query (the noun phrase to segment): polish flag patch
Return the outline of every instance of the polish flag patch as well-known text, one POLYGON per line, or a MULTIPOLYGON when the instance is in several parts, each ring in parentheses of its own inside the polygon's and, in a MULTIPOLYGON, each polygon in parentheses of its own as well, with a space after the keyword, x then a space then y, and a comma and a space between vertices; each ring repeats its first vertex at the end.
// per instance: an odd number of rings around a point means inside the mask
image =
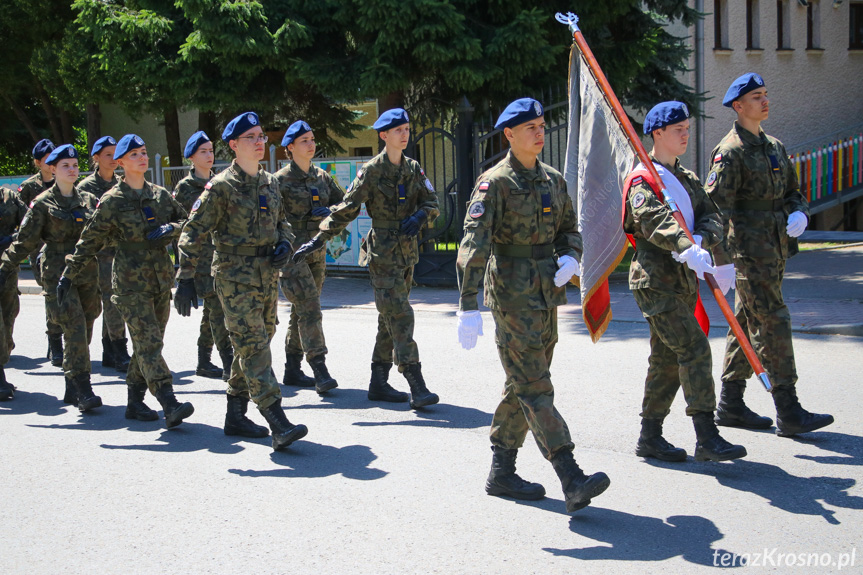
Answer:
POLYGON ((481 182, 478 188, 480 191, 484 191, 488 190, 490 186, 489 182, 481 182))
POLYGON ((716 163, 721 161, 723 156, 722 155, 721 153, 717 154, 716 154, 713 159, 713 162, 716 163))

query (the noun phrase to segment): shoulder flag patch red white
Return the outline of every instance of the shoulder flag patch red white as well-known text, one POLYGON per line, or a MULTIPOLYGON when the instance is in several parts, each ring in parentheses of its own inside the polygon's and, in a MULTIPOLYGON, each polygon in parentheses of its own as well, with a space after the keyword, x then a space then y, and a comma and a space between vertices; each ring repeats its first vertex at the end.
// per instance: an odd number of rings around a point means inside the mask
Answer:
POLYGON ((18 186, 17 191, 20 192, 23 190, 23 186, 18 186))
POLYGON ((643 183, 643 177, 639 176, 635 178, 634 178, 631 183, 631 186, 634 186, 643 183))
POLYGON ((208 182, 205 186, 205 190, 208 190, 212 188, 212 182, 208 182))
POLYGON ((35 199, 31 201, 29 205, 29 208, 33 208, 33 207, 35 203, 35 199))
POLYGON ((719 153, 715 155, 713 159, 713 162, 716 163, 721 161, 723 156, 721 155, 723 154, 719 153))
POLYGON ((488 190, 490 186, 489 182, 481 182, 478 188, 480 191, 484 191, 488 190))

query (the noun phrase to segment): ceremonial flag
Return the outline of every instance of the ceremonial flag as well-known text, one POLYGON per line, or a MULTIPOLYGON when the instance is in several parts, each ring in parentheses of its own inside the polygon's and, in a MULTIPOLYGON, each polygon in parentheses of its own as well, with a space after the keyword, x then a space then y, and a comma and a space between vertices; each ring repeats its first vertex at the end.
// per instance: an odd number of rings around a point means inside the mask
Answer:
POLYGON ((577 208, 579 226, 584 248, 581 264, 582 274, 580 281, 583 318, 593 341, 597 342, 606 329, 612 317, 608 278, 622 259, 627 249, 627 241, 622 229, 622 189, 627 176, 634 165, 634 154, 608 103, 577 47, 573 44, 570 57, 569 88, 569 129, 564 173, 569 191, 577 208))

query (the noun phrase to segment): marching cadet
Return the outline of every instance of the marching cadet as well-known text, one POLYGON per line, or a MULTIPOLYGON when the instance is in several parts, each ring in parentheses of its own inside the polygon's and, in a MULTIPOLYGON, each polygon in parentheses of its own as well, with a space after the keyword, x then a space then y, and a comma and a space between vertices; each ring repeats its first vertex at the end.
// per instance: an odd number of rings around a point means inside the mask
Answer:
POLYGON ((640 164, 628 178, 625 192, 623 228, 636 250, 630 266, 629 285, 635 300, 649 324, 651 349, 642 405, 642 426, 636 449, 636 455, 668 461, 685 461, 686 451, 670 444, 662 437, 662 424, 681 385, 687 405, 686 414, 692 417, 697 439, 694 455, 697 461, 723 461, 745 457, 745 447, 730 444, 720 436, 713 419, 716 405, 709 341, 695 316, 698 297, 697 276, 703 279, 705 272, 715 273, 707 248, 717 245, 722 237, 722 223, 718 208, 706 195, 696 175, 682 166, 678 157, 686 152, 690 124, 688 110, 684 103, 671 101, 657 104, 647 113, 643 130, 654 140, 651 158, 665 186, 664 194, 675 201, 695 241, 693 245, 657 191, 648 183, 650 175, 640 164))
POLYGON ((296 251, 293 262, 300 262, 310 253, 321 248, 358 216, 363 204, 372 220, 371 230, 361 244, 360 265, 368 265, 378 315, 378 329, 372 360, 368 398, 373 401, 408 402, 414 409, 438 403, 439 397, 428 390, 422 373, 417 346, 413 338, 414 316, 409 300, 413 277, 413 267, 418 261, 417 237, 422 228, 439 216, 437 194, 417 161, 403 155, 410 138, 409 118, 405 110, 397 108, 383 112, 373 126, 385 144, 384 151, 364 165, 348 189, 343 202, 331 208, 331 213, 320 223, 320 232, 296 251), (411 391, 410 395, 397 391, 388 384, 388 375, 394 361, 408 382, 411 391))
MULTIPOLYGON (((325 363, 327 350, 322 325, 320 296, 326 273, 326 259, 324 249, 309 254, 301 263, 289 262, 281 272, 280 284, 285 295, 291 303, 290 319, 285 340, 286 362, 283 384, 301 387, 314 387, 320 395, 338 386, 336 380, 330 376, 325 363), (315 377, 307 377, 300 369, 304 351, 315 377)), ((288 220, 296 237, 296 243, 305 243, 311 239, 311 231, 317 232, 322 219, 330 214, 330 208, 343 200, 345 194, 329 173, 310 163, 317 149, 312 128, 304 121, 300 120, 292 124, 286 131, 281 143, 286 149, 291 163, 274 174, 278 181, 288 220)))
POLYGON ((158 415, 143 402, 147 389, 156 397, 163 408, 167 428, 175 427, 195 411, 191 403, 179 403, 174 394, 171 373, 162 355, 165 328, 169 317, 173 267, 166 247, 181 229, 187 214, 166 189, 145 181, 149 160, 144 142, 138 135, 126 134, 117 144, 113 157, 124 171, 124 178, 102 197, 96 211, 84 230, 72 256, 67 257, 67 264, 57 288, 60 301, 85 279, 91 260, 107 245, 117 245, 112 278, 114 289, 112 299, 127 325, 134 347, 126 378, 128 397, 125 418, 146 421, 158 420, 158 415))
POLYGON ((0 286, 26 256, 42 246, 41 275, 46 291, 45 300, 51 315, 61 327, 65 341, 63 364, 66 386, 63 402, 77 405, 82 412, 91 410, 102 405, 101 398, 93 393, 90 379, 91 369, 89 346, 94 322, 101 312, 101 297, 98 284, 98 269, 95 256, 82 261, 81 273, 75 287, 70 289, 64 301, 53 287, 63 280, 61 276, 67 255, 72 254, 82 232, 96 210, 98 199, 90 193, 76 189, 75 183, 79 177, 78 152, 70 143, 55 148, 44 161, 52 168, 54 183, 50 189, 36 196, 20 227, 17 239, 3 254, 0 266, 0 286))
POLYGON ((573 208, 562 174, 537 159, 544 145, 545 125, 542 105, 532 98, 522 98, 507 105, 494 127, 502 130, 511 147, 506 157, 479 177, 468 206, 457 263, 459 289, 458 336, 464 349, 472 349, 483 328, 476 298, 480 281, 484 281, 484 304, 490 308, 496 325, 495 339, 506 378, 502 399, 493 416, 490 435, 494 460, 486 484, 487 494, 534 500, 546 496, 542 485, 525 481, 516 473, 515 458, 530 428, 543 456, 550 460, 561 482, 568 513, 582 508, 607 489, 611 481, 604 472, 586 476, 573 459, 574 446, 566 423, 553 405, 554 389, 548 372, 557 339, 557 307, 566 303, 566 283, 581 271, 576 257, 582 252, 582 242, 573 208))
POLYGON ((224 434, 264 438, 268 433, 266 428, 253 423, 246 415, 249 399, 253 400, 272 430, 273 450, 282 450, 308 433, 306 425, 292 425, 282 409, 279 385, 272 370, 270 343, 276 328, 278 293, 278 272, 286 263, 292 251, 293 234, 285 218, 284 208, 276 179, 260 167, 267 139, 254 112, 246 112, 233 119, 223 131, 222 138, 237 155, 232 164, 213 178, 193 206, 191 215, 179 241, 180 259, 175 305, 180 315, 189 316, 193 305, 197 308, 197 296, 194 280, 197 264, 204 250, 201 244, 212 237, 215 253, 212 266, 216 291, 224 309, 226 325, 234 348, 234 359, 228 384, 224 434))
MULTIPOLYGON (((22 183, 18 188, 18 193, 22 201, 29 207, 36 196, 49 189, 53 184, 53 174, 50 167, 45 160, 55 148, 54 143, 47 139, 43 139, 36 143, 32 151, 33 160, 38 172, 33 176, 22 183)), ((47 357, 56 368, 62 366, 63 356, 62 329, 52 316, 46 299, 45 303, 46 325, 46 333, 48 337, 49 345, 47 357)), ((28 255, 36 284, 43 288, 43 296, 53 291, 53 285, 49 285, 47 289, 41 283, 41 267, 39 263, 40 253, 36 251, 28 255)))
MULTIPOLYGON (((15 387, 6 380, 5 367, 9 360, 11 351, 14 347, 13 332, 14 323, 19 312, 20 307, 18 287, 18 266, 10 268, 8 275, 4 279, 0 277, 0 401, 13 399, 15 387)), ((18 194, 8 188, 0 187, 0 253, 10 246, 16 237, 16 231, 27 213, 27 205, 23 202, 18 194)))
MULTIPOLYGON (((797 375, 793 352, 791 318, 782 293, 782 283, 787 259, 798 252, 797 239, 808 226, 808 203, 799 189, 797 177, 783 144, 763 131, 760 124, 769 116, 769 102, 764 81, 757 73, 747 73, 736 79, 729 87, 722 104, 733 109, 738 116, 732 128, 712 153, 712 166, 706 182, 706 191, 722 210, 725 233, 723 242, 713 250, 717 263, 734 263, 736 270, 735 314, 771 379, 777 416, 776 435, 787 437, 819 429, 834 422, 833 415, 810 413, 801 407, 796 394, 797 375)), ((727 335, 720 400, 716 416, 716 424, 756 429, 769 428, 772 424, 770 418, 756 415, 743 402, 746 380, 754 374, 737 340, 730 329, 727 335)))
MULTIPOLYGON (((127 349, 127 342, 125 324, 119 311, 112 302, 112 267, 116 249, 112 246, 107 246, 97 254, 99 273, 99 284, 102 301, 102 367, 111 367, 120 372, 127 372, 130 360, 127 349)), ((94 144, 90 153, 95 165, 94 171, 77 185, 77 190, 89 192, 98 198, 120 182, 115 172, 118 162, 112 158, 116 148, 116 140, 110 136, 102 136, 94 144)))
MULTIPOLYGON (((214 379, 221 378, 228 381, 233 360, 233 351, 225 322, 224 312, 215 291, 212 270, 214 247, 211 241, 205 241, 202 245, 202 251, 194 279, 197 294, 203 299, 204 306, 198 341, 198 356, 196 375, 214 379), (214 343, 220 356, 223 368, 219 368, 210 361, 214 343)), ((199 130, 189 138, 184 149, 184 157, 193 163, 188 175, 177 183, 174 192, 175 199, 189 212, 200 196, 209 180, 213 177, 212 167, 215 159, 213 144, 205 132, 199 130)))

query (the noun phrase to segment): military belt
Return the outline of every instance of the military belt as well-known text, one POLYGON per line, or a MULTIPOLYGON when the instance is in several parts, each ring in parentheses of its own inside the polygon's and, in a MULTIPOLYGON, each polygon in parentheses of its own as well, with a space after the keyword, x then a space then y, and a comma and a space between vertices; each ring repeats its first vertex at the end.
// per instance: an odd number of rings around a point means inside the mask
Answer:
POLYGON ((503 244, 495 243, 493 246, 493 253, 498 256, 512 257, 517 258, 543 259, 554 256, 554 244, 528 245, 503 244))
POLYGON ((77 239, 73 241, 63 242, 54 242, 46 244, 46 252, 52 252, 56 253, 60 252, 64 253, 73 251, 77 243, 77 239))
POLYGON ((135 251, 156 250, 165 249, 165 245, 163 243, 156 241, 152 241, 144 240, 146 241, 132 242, 127 242, 121 241, 117 243, 117 247, 119 250, 130 251, 135 251))
POLYGON ((322 220, 317 220, 311 221, 303 219, 288 219, 288 223, 294 228, 299 229, 304 229, 310 231, 314 230, 315 231, 319 230, 319 227, 322 220))
POLYGON ((267 257, 272 256, 275 250, 274 246, 233 246, 225 244, 216 244, 216 251, 223 254, 227 254, 254 257, 267 257))
POLYGON ((668 251, 652 243, 645 239, 641 238, 636 238, 636 247, 635 245, 637 251, 668 251))
POLYGON ((782 211, 784 207, 785 201, 784 199, 779 199, 777 200, 737 200, 734 205, 735 210, 744 211, 782 211))
POLYGON ((372 219, 372 228, 386 230, 399 230, 401 225, 401 220, 392 220, 372 219))

